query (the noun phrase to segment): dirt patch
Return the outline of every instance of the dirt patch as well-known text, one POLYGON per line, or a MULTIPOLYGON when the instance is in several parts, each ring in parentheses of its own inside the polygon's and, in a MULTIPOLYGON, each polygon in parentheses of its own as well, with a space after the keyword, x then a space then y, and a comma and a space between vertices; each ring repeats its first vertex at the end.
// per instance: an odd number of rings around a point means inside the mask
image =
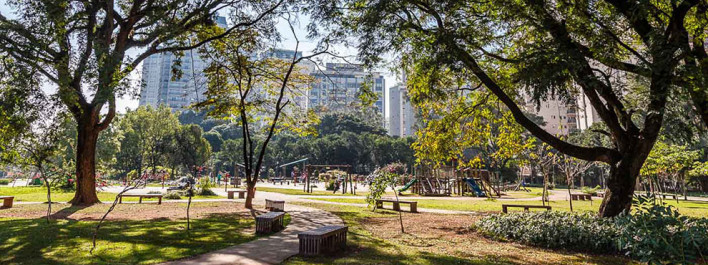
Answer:
MULTIPOLYGON (((144 204, 118 204, 107 218, 107 220, 173 220, 186 219, 186 203, 164 203, 160 205, 156 204, 142 203, 144 204)), ((208 217, 211 215, 230 214, 237 214, 245 216, 250 216, 250 211, 243 207, 243 203, 233 202, 193 202, 190 208, 190 217, 196 219, 208 217)), ((67 204, 56 204, 52 206, 52 213, 51 218, 56 219, 81 220, 99 220, 111 205, 106 204, 101 204, 85 207, 72 207, 67 204)), ((9 209, 4 209, 0 210, 0 217, 5 218, 42 218, 46 216, 47 204, 21 204, 9 209)))
POLYGON ((401 234, 398 216, 369 218, 365 219, 362 224, 365 228, 376 236, 426 252, 477 259, 482 259, 492 263, 513 264, 631 264, 630 260, 615 256, 557 251, 534 247, 508 242, 501 242, 489 239, 474 231, 469 227, 482 217, 480 216, 466 215, 445 215, 426 213, 418 214, 404 214, 403 220, 406 234, 401 234))

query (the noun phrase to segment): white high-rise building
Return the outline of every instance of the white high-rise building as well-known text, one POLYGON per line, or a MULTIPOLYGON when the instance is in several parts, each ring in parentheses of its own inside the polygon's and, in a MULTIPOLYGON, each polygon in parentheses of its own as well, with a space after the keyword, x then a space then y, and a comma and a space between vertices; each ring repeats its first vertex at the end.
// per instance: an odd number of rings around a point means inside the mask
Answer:
POLYGON ((412 105, 408 96, 408 90, 403 86, 397 85, 389 88, 389 94, 388 101, 389 99, 388 114, 388 131, 390 136, 399 136, 403 137, 415 135, 415 125, 417 120, 416 111, 412 105))
MULTIPOLYGON (((194 103, 204 100, 203 95, 206 90, 206 86, 207 82, 203 72, 207 65, 204 59, 200 57, 196 50, 184 51, 184 55, 180 58, 170 52, 154 54, 145 59, 142 66, 142 85, 139 105, 148 105, 157 106, 163 104, 173 109, 183 109, 194 103), (178 67, 182 74, 179 79, 173 74, 172 67, 178 67)), ((217 16, 214 21, 220 26, 227 27, 226 21, 225 17, 217 16)))
POLYGON ((323 111, 338 109, 344 107, 350 106, 354 103, 359 101, 360 88, 365 84, 369 85, 372 92, 376 94, 378 98, 373 104, 383 118, 384 113, 385 99, 384 93, 385 81, 382 74, 374 72, 366 72, 361 66, 352 64, 342 63, 327 63, 325 70, 312 72, 311 74, 316 80, 308 94, 308 107, 317 109, 323 111))

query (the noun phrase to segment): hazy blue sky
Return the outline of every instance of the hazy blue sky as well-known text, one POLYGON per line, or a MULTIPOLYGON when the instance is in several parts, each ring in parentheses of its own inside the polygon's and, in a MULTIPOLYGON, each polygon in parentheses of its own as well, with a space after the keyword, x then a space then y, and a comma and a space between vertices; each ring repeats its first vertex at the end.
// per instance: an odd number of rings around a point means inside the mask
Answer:
MULTIPOLYGON (((309 21, 306 16, 301 16, 298 23, 295 26, 300 44, 299 50, 307 54, 315 48, 317 40, 309 40, 305 38, 306 33, 304 29, 309 21)), ((283 36, 283 42, 274 45, 279 48, 288 49, 294 49, 296 43, 293 37, 290 29, 287 24, 283 21, 276 26, 283 36)), ((138 106, 138 99, 130 96, 125 96, 117 99, 117 110, 124 113, 127 108, 134 109, 138 106)), ((129 77, 134 85, 136 92, 139 87, 140 76, 142 71, 142 64, 134 70, 129 77)), ((386 85, 385 98, 388 93, 388 88, 398 82, 394 76, 385 69, 380 69, 386 79, 386 85)), ((353 57, 355 50, 341 46, 337 46, 330 49, 334 52, 340 55, 353 57)), ((14 17, 13 11, 7 5, 5 0, 0 0, 0 13, 9 18, 14 17)), ((128 56, 134 56, 141 51, 138 49, 128 50, 128 56)), ((55 90, 55 87, 46 87, 44 91, 50 91, 55 90)), ((320 58, 326 62, 332 61, 332 58, 320 58)), ((385 108, 389 107, 387 100, 385 108)))

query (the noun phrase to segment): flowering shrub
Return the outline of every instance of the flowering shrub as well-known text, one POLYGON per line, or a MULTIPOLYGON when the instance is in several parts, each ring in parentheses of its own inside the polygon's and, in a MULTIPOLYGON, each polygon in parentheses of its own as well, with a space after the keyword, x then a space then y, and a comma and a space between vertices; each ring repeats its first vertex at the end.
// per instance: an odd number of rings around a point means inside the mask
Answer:
POLYGON ((564 249, 600 253, 620 253, 651 264, 669 263, 674 264, 686 264, 706 259, 708 255, 708 218, 692 218, 680 215, 673 207, 649 203, 645 200, 640 199, 635 202, 635 212, 631 214, 624 214, 614 218, 599 218, 592 213, 550 212, 521 212, 488 216, 476 223, 476 229, 493 238, 511 240, 531 245, 557 249, 564 249))

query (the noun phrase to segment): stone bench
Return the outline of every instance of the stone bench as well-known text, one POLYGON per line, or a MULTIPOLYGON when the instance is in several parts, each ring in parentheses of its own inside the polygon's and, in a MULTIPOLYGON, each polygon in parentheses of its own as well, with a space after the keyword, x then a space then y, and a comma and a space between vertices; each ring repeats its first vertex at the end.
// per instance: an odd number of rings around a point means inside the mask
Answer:
POLYGON ((284 206, 285 202, 284 201, 272 200, 266 199, 265 202, 265 208, 270 211, 279 212, 283 212, 284 210, 284 206))
POLYGON ((228 195, 228 199, 234 199, 234 193, 238 193, 238 198, 240 199, 244 199, 247 191, 245 190, 229 190, 227 191, 228 195))
POLYGON ((379 208, 384 209, 383 207, 383 203, 385 202, 389 202, 393 204, 393 210, 397 211, 401 211, 400 206, 400 204, 408 204, 410 209, 410 212, 415 213, 417 213, 417 201, 399 201, 388 199, 379 199, 377 200, 376 201, 376 207, 379 208))
POLYGON ((267 212, 269 213, 262 214, 255 217, 256 223, 256 234, 263 234, 275 232, 282 230, 284 227, 284 220, 285 212, 267 212))
POLYGON ((531 205, 517 205, 503 204, 502 207, 503 214, 508 212, 508 208, 522 208, 527 212, 532 208, 545 209, 548 211, 552 210, 551 209, 551 206, 531 205))
POLYGON ((571 200, 592 200, 591 196, 590 194, 578 193, 574 193, 572 194, 571 195, 571 200))
POLYGON ((139 203, 142 203, 142 199, 145 198, 158 198, 158 204, 161 204, 162 199, 163 195, 161 194, 121 194, 123 195, 119 195, 119 203, 122 203, 122 198, 125 197, 138 197, 139 199, 139 203))
POLYGON ((1 198, 3 201, 2 209, 3 208, 12 208, 14 199, 14 196, 0 196, 0 200, 1 198))
POLYGON ((298 234, 299 244, 299 255, 308 256, 333 253, 339 251, 343 251, 346 247, 346 245, 348 226, 324 226, 316 229, 303 232, 298 234))

